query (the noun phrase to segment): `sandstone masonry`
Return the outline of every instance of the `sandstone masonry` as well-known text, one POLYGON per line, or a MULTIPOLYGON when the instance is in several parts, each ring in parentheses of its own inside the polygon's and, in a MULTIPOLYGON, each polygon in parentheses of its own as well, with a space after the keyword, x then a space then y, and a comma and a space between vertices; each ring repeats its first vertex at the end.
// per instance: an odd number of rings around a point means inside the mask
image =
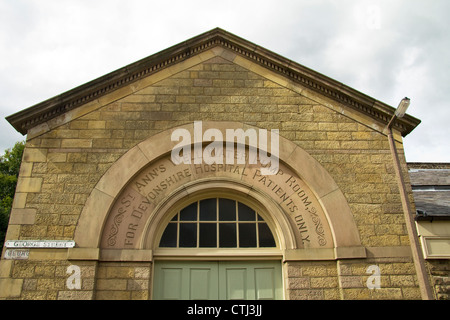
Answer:
MULTIPOLYGON (((332 177, 346 198, 358 230, 361 244, 367 251, 367 258, 336 259, 332 249, 328 259, 285 260, 285 294, 287 299, 421 299, 409 246, 409 241, 387 138, 372 120, 315 92, 284 82, 261 66, 230 59, 232 52, 224 50, 204 53, 201 61, 160 76, 149 85, 131 84, 102 98, 69 112, 68 118, 72 118, 28 136, 8 232, 7 239, 50 239, 73 240, 82 210, 99 180, 121 156, 147 138, 171 128, 197 121, 231 121, 269 130, 278 128, 281 135, 303 149, 322 165, 332 177), (366 271, 370 265, 378 265, 381 271, 381 289, 370 290, 365 286, 369 275, 366 271)), ((153 262, 150 258, 140 262, 108 256, 101 249, 88 251, 82 258, 75 257, 77 251, 54 249, 30 249, 29 260, 2 260, 0 266, 0 299, 151 299, 153 262), (81 266, 82 286, 80 290, 70 290, 66 288, 67 267, 73 264, 81 266)), ((439 299, 448 295, 447 277, 439 277, 434 279, 439 299)), ((406 174, 406 167, 400 135, 396 135, 397 142, 406 174)))

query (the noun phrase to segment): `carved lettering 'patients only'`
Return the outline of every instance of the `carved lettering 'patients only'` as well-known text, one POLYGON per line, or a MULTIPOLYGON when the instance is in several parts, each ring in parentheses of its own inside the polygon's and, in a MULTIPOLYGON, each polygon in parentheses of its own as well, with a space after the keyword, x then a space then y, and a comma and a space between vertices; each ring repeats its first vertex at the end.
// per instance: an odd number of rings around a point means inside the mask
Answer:
POLYGON ((216 178, 241 181, 251 186, 276 201, 289 218, 305 248, 332 247, 331 233, 324 213, 317 199, 305 183, 291 170, 282 163, 275 175, 262 175, 260 164, 251 164, 247 162, 243 164, 212 164, 174 164, 169 156, 152 163, 144 168, 136 177, 131 180, 117 198, 109 213, 104 229, 101 243, 103 248, 138 248, 148 221, 153 215, 158 204, 165 199, 175 190, 192 181, 216 178))

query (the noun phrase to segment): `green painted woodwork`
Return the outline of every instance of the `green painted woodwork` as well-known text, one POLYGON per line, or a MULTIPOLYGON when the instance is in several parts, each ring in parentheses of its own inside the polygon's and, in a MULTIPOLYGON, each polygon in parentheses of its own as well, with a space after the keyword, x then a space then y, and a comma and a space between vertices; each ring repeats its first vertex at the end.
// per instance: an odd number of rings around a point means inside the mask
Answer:
POLYGON ((277 261, 221 261, 217 262, 205 261, 156 261, 155 266, 153 297, 157 300, 261 300, 277 300, 283 298, 281 263, 277 261))

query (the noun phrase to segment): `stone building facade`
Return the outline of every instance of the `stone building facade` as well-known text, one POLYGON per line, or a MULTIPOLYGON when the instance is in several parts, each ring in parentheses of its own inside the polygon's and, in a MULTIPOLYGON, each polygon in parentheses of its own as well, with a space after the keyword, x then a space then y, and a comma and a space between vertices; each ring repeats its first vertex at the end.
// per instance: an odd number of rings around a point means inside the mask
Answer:
POLYGON ((450 300, 450 163, 408 163, 409 174, 417 212, 415 219, 425 258, 427 262, 431 277, 431 283, 436 294, 436 299, 441 300, 450 300))
MULTIPOLYGON (((214 29, 9 117, 8 121, 20 132, 28 136, 0 267, 0 298, 5 299, 162 299, 169 298, 334 299, 422 299, 404 218, 392 157, 384 129, 395 109, 325 76, 220 29, 214 29), (278 164, 275 171, 263 173, 267 157, 278 164), (173 162, 173 149, 178 146, 182 151, 182 163, 173 162), (205 285, 194 288, 188 284, 195 281, 205 285), (205 162, 205 155, 215 158, 215 162, 205 162), (213 211, 214 218, 206 218, 213 211)), ((407 115, 394 123, 394 136, 406 178, 407 170, 401 140, 421 122, 407 115)))

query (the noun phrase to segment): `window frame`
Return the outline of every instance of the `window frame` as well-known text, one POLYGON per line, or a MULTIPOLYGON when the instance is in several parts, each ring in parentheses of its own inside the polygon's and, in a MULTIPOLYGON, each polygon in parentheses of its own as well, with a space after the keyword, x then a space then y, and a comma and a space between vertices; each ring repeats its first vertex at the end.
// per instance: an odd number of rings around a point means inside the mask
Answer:
POLYGON ((187 193, 183 192, 184 197, 177 197, 177 201, 171 201, 168 203, 162 203, 161 207, 169 207, 155 229, 153 238, 148 232, 148 239, 153 239, 152 244, 153 261, 162 260, 213 260, 217 261, 228 260, 253 260, 257 259, 270 260, 278 260, 283 259, 285 250, 280 249, 286 246, 280 237, 285 234, 278 234, 277 222, 264 205, 248 194, 248 191, 244 193, 240 190, 235 190, 227 188, 218 188, 215 186, 211 188, 197 190, 187 193), (265 247, 263 248, 160 248, 159 243, 162 235, 167 225, 177 212, 191 203, 196 201, 216 197, 223 197, 232 199, 243 203, 258 212, 267 224, 275 240, 276 247, 270 248, 265 247))
MULTIPOLYGON (((231 249, 235 250, 250 249, 274 249, 278 248, 276 237, 269 225, 259 211, 247 204, 235 198, 224 196, 219 197, 205 197, 192 201, 172 214, 170 220, 165 224, 158 241, 158 249, 172 249, 184 250, 189 249, 206 250, 215 250, 231 249), (201 227, 209 224, 214 225, 215 235, 214 239, 215 245, 202 245, 201 232, 201 227), (195 225, 195 246, 191 240, 190 245, 183 244, 180 235, 188 224, 195 225), (215 219, 202 219, 202 201, 213 200, 214 200, 215 214, 215 219), (223 245, 221 231, 226 225, 234 226, 234 240, 230 239, 233 245, 223 245), (232 210, 234 217, 230 216, 230 219, 224 219, 221 214, 224 207, 221 205, 231 200, 235 208, 232 210), (172 246, 161 246, 165 232, 169 227, 170 223, 176 227, 170 227, 175 234, 170 235, 176 237, 176 239, 168 239, 172 246), (241 238, 241 228, 244 229, 244 226, 253 226, 254 230, 254 238, 250 239, 241 238), (194 205, 195 203, 195 220, 192 216, 188 219, 181 213, 186 209, 194 205), (239 213, 250 208, 253 215, 252 219, 243 219, 239 213), (270 233, 271 239, 264 239, 260 234, 263 230, 270 233), (268 240, 271 242, 269 246, 264 246, 263 243, 268 240), (250 240, 255 246, 244 245, 250 240)), ((192 215, 192 211, 185 211, 185 215, 192 215)))
POLYGON ((239 260, 281 260, 285 259, 286 249, 296 248, 296 242, 292 224, 288 220, 280 206, 256 190, 250 188, 247 184, 237 181, 230 181, 226 179, 214 179, 216 180, 197 181, 176 191, 159 204, 154 216, 147 221, 146 233, 142 241, 142 247, 152 250, 152 261, 165 260, 185 260, 189 261, 200 260, 228 261, 239 260), (258 212, 266 222, 275 240, 276 248, 224 248, 220 249, 212 248, 159 248, 159 242, 165 228, 176 212, 193 202, 197 200, 216 197, 225 197, 240 201, 258 212))

